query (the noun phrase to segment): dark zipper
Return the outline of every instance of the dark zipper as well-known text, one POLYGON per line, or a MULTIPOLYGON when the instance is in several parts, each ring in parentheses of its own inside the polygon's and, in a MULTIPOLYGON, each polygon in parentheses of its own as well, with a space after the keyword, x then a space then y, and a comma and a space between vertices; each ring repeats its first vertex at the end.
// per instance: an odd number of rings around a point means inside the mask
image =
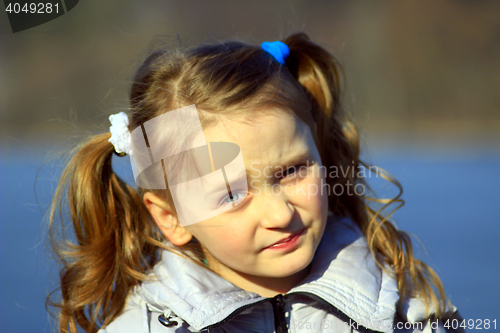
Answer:
POLYGON ((273 298, 269 299, 273 307, 274 319, 275 332, 278 333, 284 333, 288 332, 287 329, 287 325, 285 315, 285 304, 284 297, 282 294, 278 294, 273 298))

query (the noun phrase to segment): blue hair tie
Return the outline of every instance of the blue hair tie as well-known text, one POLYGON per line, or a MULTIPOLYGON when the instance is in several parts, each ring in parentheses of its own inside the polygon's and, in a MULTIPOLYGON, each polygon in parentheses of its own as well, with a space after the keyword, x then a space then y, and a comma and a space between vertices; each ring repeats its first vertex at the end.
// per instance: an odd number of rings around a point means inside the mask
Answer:
POLYGON ((290 53, 290 50, 288 46, 284 43, 280 41, 276 41, 272 42, 264 42, 261 44, 261 48, 268 53, 274 57, 280 64, 284 65, 286 60, 290 53))

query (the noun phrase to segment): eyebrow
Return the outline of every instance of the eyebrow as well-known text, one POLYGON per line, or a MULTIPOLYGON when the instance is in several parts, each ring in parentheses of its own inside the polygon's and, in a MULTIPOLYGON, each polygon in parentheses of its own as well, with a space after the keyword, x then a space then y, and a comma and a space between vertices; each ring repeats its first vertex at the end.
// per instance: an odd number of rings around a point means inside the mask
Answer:
POLYGON ((308 150, 303 150, 298 153, 292 156, 285 160, 285 163, 280 163, 282 164, 276 166, 280 167, 290 167, 297 166, 295 165, 304 161, 312 158, 312 153, 308 150))
MULTIPOLYGON (((275 171, 277 169, 275 168, 279 168, 286 169, 295 166, 299 163, 309 159, 312 159, 312 155, 310 151, 308 150, 302 150, 302 151, 291 156, 287 158, 286 158, 284 162, 281 162, 274 166, 273 167, 275 171)), ((249 169, 245 169, 247 177, 247 181, 249 182, 251 178, 250 175, 251 174, 251 170, 249 169)))

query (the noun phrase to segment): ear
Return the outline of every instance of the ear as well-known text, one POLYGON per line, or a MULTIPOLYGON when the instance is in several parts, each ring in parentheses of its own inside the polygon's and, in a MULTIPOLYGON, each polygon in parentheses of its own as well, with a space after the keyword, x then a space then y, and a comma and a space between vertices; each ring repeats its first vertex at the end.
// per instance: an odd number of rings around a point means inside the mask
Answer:
POLYGON ((159 197, 151 192, 146 192, 143 197, 145 204, 163 235, 175 246, 182 246, 189 242, 193 236, 186 228, 181 226, 178 220, 169 204, 159 197))

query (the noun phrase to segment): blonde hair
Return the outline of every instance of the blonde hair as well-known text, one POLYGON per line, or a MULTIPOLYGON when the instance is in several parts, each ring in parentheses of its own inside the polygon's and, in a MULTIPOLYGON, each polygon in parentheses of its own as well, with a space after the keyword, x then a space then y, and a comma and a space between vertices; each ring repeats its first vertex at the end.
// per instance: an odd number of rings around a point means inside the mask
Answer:
MULTIPOLYGON (((130 130, 163 113, 194 103, 200 112, 202 124, 211 123, 219 115, 241 112, 254 112, 260 106, 272 106, 291 113, 306 123, 311 129, 324 166, 359 169, 366 165, 359 158, 359 143, 356 128, 344 112, 341 103, 341 89, 342 79, 340 67, 334 57, 321 47, 310 41, 305 33, 295 33, 282 41, 291 49, 284 67, 259 47, 236 41, 228 41, 217 44, 205 44, 185 50, 159 50, 151 54, 139 68, 134 77, 130 93, 130 130)), ((182 248, 169 247, 155 226, 142 199, 143 190, 136 191, 117 176, 112 169, 113 146, 108 142, 110 133, 95 135, 76 148, 62 175, 51 207, 49 222, 54 248, 63 266, 60 273, 62 301, 49 303, 60 308, 59 332, 77 332, 77 324, 87 332, 96 332, 100 326, 106 326, 119 315, 132 288, 146 279, 145 272, 159 261, 158 247, 180 252, 198 263, 203 259, 198 244, 191 243, 182 248), (64 220, 63 212, 68 208, 77 242, 71 243, 58 236, 56 222, 58 213, 62 224, 64 220)), ((364 195, 353 194, 355 184, 367 185, 357 172, 347 172, 326 180, 331 187, 340 184, 347 190, 340 195, 329 194, 329 208, 335 215, 350 216, 360 227, 366 236, 370 250, 379 266, 394 276, 398 283, 401 298, 422 296, 428 306, 432 304, 438 318, 445 313, 447 299, 440 280, 431 268, 414 257, 410 239, 407 234, 395 228, 382 213, 386 206, 400 201, 399 196, 392 199, 372 199, 364 195), (376 211, 369 201, 383 203, 384 207, 376 211)), ((381 171, 380 175, 400 186, 391 176, 381 171)))

